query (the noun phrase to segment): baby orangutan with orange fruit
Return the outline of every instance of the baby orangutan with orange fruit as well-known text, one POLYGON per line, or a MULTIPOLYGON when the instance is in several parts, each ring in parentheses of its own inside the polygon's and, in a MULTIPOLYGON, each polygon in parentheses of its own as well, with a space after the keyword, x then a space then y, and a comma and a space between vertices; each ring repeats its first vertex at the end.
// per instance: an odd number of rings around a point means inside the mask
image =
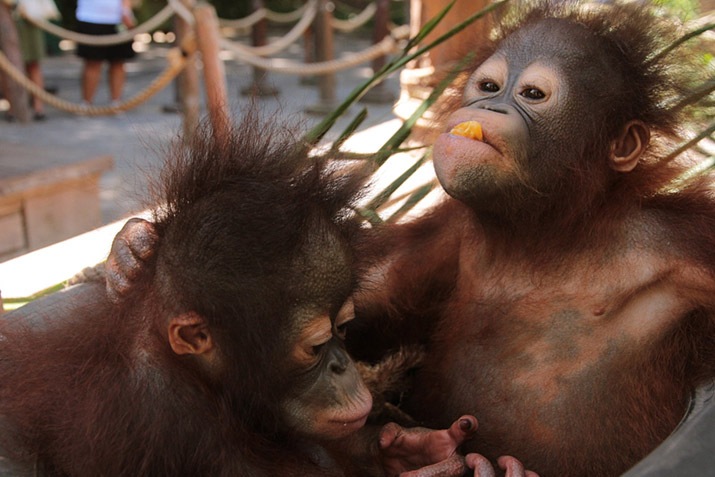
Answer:
MULTIPOLYGON (((619 476, 647 455, 697 409, 698 388, 707 390, 715 375, 715 179, 713 170, 683 179, 696 158, 667 158, 684 140, 678 135, 697 119, 694 109, 681 108, 682 87, 711 76, 685 46, 660 56, 681 34, 676 23, 641 2, 522 3, 506 15, 494 42, 464 45, 478 57, 432 149, 436 176, 449 197, 422 216, 406 223, 382 225, 366 231, 356 256, 377 261, 355 297, 356 317, 347 334, 348 350, 360 360, 377 360, 389 350, 416 343, 426 345, 427 355, 409 391, 399 396, 400 408, 429 427, 442 427, 464 412, 479 417, 479 436, 464 446, 496 461, 503 454, 515 455, 543 477, 619 476)), ((657 476, 681 474, 670 460, 657 476)), ((703 470, 682 475, 701 475, 713 469, 710 455, 703 470)), ((681 448, 681 455, 690 457, 692 448, 681 448)))

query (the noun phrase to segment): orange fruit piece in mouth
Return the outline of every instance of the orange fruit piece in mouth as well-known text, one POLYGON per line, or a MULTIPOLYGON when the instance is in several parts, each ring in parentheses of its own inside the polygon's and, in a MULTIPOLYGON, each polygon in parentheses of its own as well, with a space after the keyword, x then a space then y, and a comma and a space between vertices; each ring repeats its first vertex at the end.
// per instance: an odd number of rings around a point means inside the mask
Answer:
POLYGON ((482 141, 483 139, 482 127, 480 123, 476 121, 465 121, 453 127, 450 133, 456 135, 475 140, 482 141))

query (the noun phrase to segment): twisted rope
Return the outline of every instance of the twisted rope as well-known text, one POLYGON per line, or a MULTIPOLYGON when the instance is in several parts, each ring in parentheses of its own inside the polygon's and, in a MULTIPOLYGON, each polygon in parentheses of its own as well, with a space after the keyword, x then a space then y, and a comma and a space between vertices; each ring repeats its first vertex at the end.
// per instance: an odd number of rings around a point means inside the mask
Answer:
MULTIPOLYGON (((231 20, 225 19, 219 19, 220 26, 234 28, 240 30, 245 30, 249 29, 256 23, 266 18, 277 23, 289 23, 304 18, 304 13, 316 7, 312 1, 305 4, 297 10, 288 14, 284 14, 273 12, 264 8, 255 11, 244 18, 231 20)), ((335 18, 331 18, 331 24, 334 29, 344 32, 350 32, 362 26, 370 20, 374 15, 377 9, 375 4, 371 3, 361 12, 352 18, 345 20, 335 18)), ((254 53, 260 56, 269 56, 273 53, 254 53)), ((315 11, 310 16, 314 17, 315 11)))
POLYGON ((255 24, 267 17, 266 16, 267 10, 264 8, 260 8, 249 15, 245 17, 238 19, 223 19, 219 18, 219 25, 222 27, 226 27, 245 30, 251 28, 255 24))
POLYGON ((25 75, 12 64, 2 51, 0 51, 0 67, 5 73, 29 92, 55 108, 79 115, 94 116, 112 115, 132 109, 143 103, 169 84, 185 67, 188 59, 196 49, 195 39, 193 35, 184 41, 182 47, 172 48, 167 55, 168 64, 164 71, 146 88, 128 100, 117 105, 97 107, 73 103, 62 99, 47 92, 28 79, 25 75))
POLYGON ((372 18, 377 10, 377 7, 375 3, 371 3, 361 12, 350 19, 344 20, 332 18, 331 25, 337 30, 344 32, 350 32, 360 27, 372 18))
POLYGON ((292 12, 285 13, 275 12, 262 7, 245 17, 238 19, 219 19, 220 26, 230 27, 238 29, 246 29, 251 27, 256 23, 264 19, 265 18, 276 23, 292 23, 300 19, 307 8, 307 3, 292 12))
POLYGON ((341 59, 312 63, 304 63, 281 59, 268 59, 248 54, 243 48, 237 48, 235 44, 227 40, 220 40, 222 48, 232 51, 239 59, 255 67, 276 72, 301 76, 322 75, 332 73, 353 67, 399 50, 397 40, 406 38, 409 33, 409 27, 405 26, 393 30, 392 35, 386 37, 380 42, 360 52, 352 53, 341 59))
POLYGON ((178 16, 182 18, 188 25, 194 25, 195 19, 193 13, 179 0, 168 0, 167 5, 171 7, 178 16))
MULTIPOLYGON (((256 47, 238 44, 233 45, 235 49, 242 50, 242 55, 251 55, 264 57, 273 55, 285 49, 299 39, 311 25, 317 13, 317 2, 314 0, 309 0, 302 9, 304 13, 299 22, 285 35, 271 44, 256 47)), ((375 4, 370 4, 358 15, 352 19, 346 21, 333 19, 333 25, 336 29, 347 32, 351 31, 359 27, 369 20, 374 14, 376 10, 375 4)), ((261 12, 258 9, 254 14, 261 12)))
MULTIPOLYGON (((243 19, 255 22, 265 17, 275 21, 287 22, 292 17, 301 19, 282 39, 268 45, 253 47, 238 44, 222 39, 220 43, 223 48, 232 51, 237 58, 253 66, 282 73, 302 76, 323 75, 351 68, 398 50, 397 40, 406 38, 409 32, 407 27, 396 28, 380 42, 360 52, 350 54, 343 58, 309 64, 287 60, 262 58, 284 49, 300 37, 311 24, 317 12, 317 0, 309 0, 304 6, 290 14, 277 14, 271 11, 272 19, 268 14, 268 10, 262 9, 243 19)), ((62 99, 47 92, 31 81, 0 52, 0 69, 29 92, 55 108, 76 114, 92 116, 109 115, 129 110, 145 102, 172 81, 185 67, 187 58, 197 50, 194 35, 185 40, 186 45, 170 50, 167 56, 169 63, 166 69, 146 88, 128 100, 118 105, 98 107, 77 104, 62 99)), ((152 31, 176 14, 191 25, 195 24, 195 18, 191 11, 178 0, 168 0, 167 5, 155 15, 138 27, 122 33, 100 37, 82 34, 62 28, 43 19, 26 16, 27 20, 42 29, 57 36, 83 44, 108 45, 126 42, 136 35, 152 31)), ((355 29, 370 19, 376 11, 375 4, 370 4, 359 15, 348 21, 334 20, 334 28, 344 31, 355 29)))
POLYGON ((299 39, 310 26, 314 19, 317 12, 317 4, 315 0, 310 0, 306 5, 306 13, 294 27, 284 36, 271 44, 255 47, 239 44, 235 44, 235 48, 244 52, 243 55, 266 56, 270 56, 283 50, 299 39))
POLYGON ((58 26, 43 19, 29 16, 24 16, 27 20, 42 29, 61 38, 67 39, 82 44, 100 46, 118 44, 133 40, 134 36, 140 34, 147 33, 156 29, 174 15, 174 9, 172 5, 168 4, 154 16, 142 24, 132 29, 117 34, 97 36, 78 33, 58 26))
POLYGON ((297 21, 303 14, 307 6, 305 5, 297 9, 292 12, 283 13, 266 10, 266 18, 272 22, 281 23, 291 23, 297 21))

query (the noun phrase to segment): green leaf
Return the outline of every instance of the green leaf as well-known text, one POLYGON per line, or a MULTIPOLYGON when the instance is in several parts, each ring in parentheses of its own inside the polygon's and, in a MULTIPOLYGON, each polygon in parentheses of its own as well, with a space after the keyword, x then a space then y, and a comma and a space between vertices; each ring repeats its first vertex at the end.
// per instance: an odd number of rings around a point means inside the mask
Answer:
POLYGON ((405 53, 406 52, 419 45, 425 37, 431 33, 434 29, 442 20, 455 4, 456 0, 452 0, 444 9, 433 18, 427 21, 416 35, 410 39, 404 49, 405 53))
POLYGON ((432 90, 430 94, 415 110, 393 135, 377 152, 375 156, 375 163, 380 166, 392 155, 397 151, 399 147, 409 135, 412 129, 416 123, 424 114, 437 100, 448 86, 452 83, 461 70, 473 59, 472 55, 468 55, 464 57, 436 87, 432 90))
POLYGON ((670 45, 652 57, 649 61, 652 62, 656 62, 664 57, 684 43, 691 39, 704 33, 710 30, 715 29, 715 23, 708 23, 688 33, 687 33, 680 38, 675 41, 670 45))
MULTIPOLYGON (((404 51, 396 58, 385 64, 381 70, 377 72, 364 83, 353 90, 345 100, 304 136, 304 141, 310 145, 316 145, 334 125, 337 120, 344 114, 351 105, 355 103, 371 88, 382 81, 388 76, 403 67, 409 62, 450 38, 487 14, 501 7, 510 0, 500 0, 488 6, 472 15, 426 46, 412 53, 404 51)), ((437 22, 428 22, 415 37, 424 37, 436 27, 437 22)), ((441 20, 447 12, 443 11, 438 16, 441 20)), ((451 5, 445 9, 450 9, 451 5)))
POLYGON ((376 211, 391 197, 393 193, 409 179, 416 170, 418 170, 427 158, 427 153, 420 158, 410 167, 406 170, 396 179, 372 199, 365 207, 365 209, 376 211))
POLYGON ((43 296, 59 291, 65 288, 66 284, 64 282, 57 284, 40 291, 30 296, 24 297, 2 297, 3 304, 3 308, 7 311, 13 310, 19 308, 24 305, 43 296))
POLYGON ((404 205, 386 220, 389 222, 393 222, 397 220, 403 216, 408 212, 428 194, 436 186, 436 182, 433 181, 417 189, 407 200, 404 205))
POLYGON ((663 159, 664 162, 670 161, 697 144, 699 142, 707 137, 711 136, 715 131, 715 122, 712 122, 707 128, 691 139, 683 144, 664 158, 663 159))
POLYGON ((710 94, 715 90, 715 78, 710 79, 710 80, 689 92, 686 96, 678 101, 672 108, 675 111, 696 103, 710 94))
POLYGON ((351 136, 365 120, 367 116, 367 109, 363 108, 358 114, 351 122, 341 134, 337 140, 333 144, 330 150, 331 154, 339 150, 346 140, 348 140, 351 136))

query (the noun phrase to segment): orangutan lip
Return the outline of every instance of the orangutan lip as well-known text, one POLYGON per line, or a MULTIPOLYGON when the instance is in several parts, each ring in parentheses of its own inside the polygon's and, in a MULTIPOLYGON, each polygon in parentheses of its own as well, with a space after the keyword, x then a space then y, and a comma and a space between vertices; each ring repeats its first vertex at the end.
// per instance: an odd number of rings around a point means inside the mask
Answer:
POLYGON ((356 419, 352 420, 342 420, 338 419, 330 420, 329 422, 345 426, 348 426, 357 424, 367 419, 369 412, 356 419))
POLYGON ((481 140, 464 136, 463 135, 455 134, 451 132, 448 132, 446 133, 453 137, 457 137, 461 138, 474 142, 480 142, 484 143, 487 142, 483 139, 481 140))
POLYGON ((456 134, 452 133, 448 131, 443 134, 445 134, 452 138, 457 138, 457 140, 462 140, 469 141, 472 143, 479 143, 484 144, 494 149, 497 153, 502 154, 501 151, 490 142, 488 140, 486 136, 481 140, 473 139, 463 136, 456 134))

